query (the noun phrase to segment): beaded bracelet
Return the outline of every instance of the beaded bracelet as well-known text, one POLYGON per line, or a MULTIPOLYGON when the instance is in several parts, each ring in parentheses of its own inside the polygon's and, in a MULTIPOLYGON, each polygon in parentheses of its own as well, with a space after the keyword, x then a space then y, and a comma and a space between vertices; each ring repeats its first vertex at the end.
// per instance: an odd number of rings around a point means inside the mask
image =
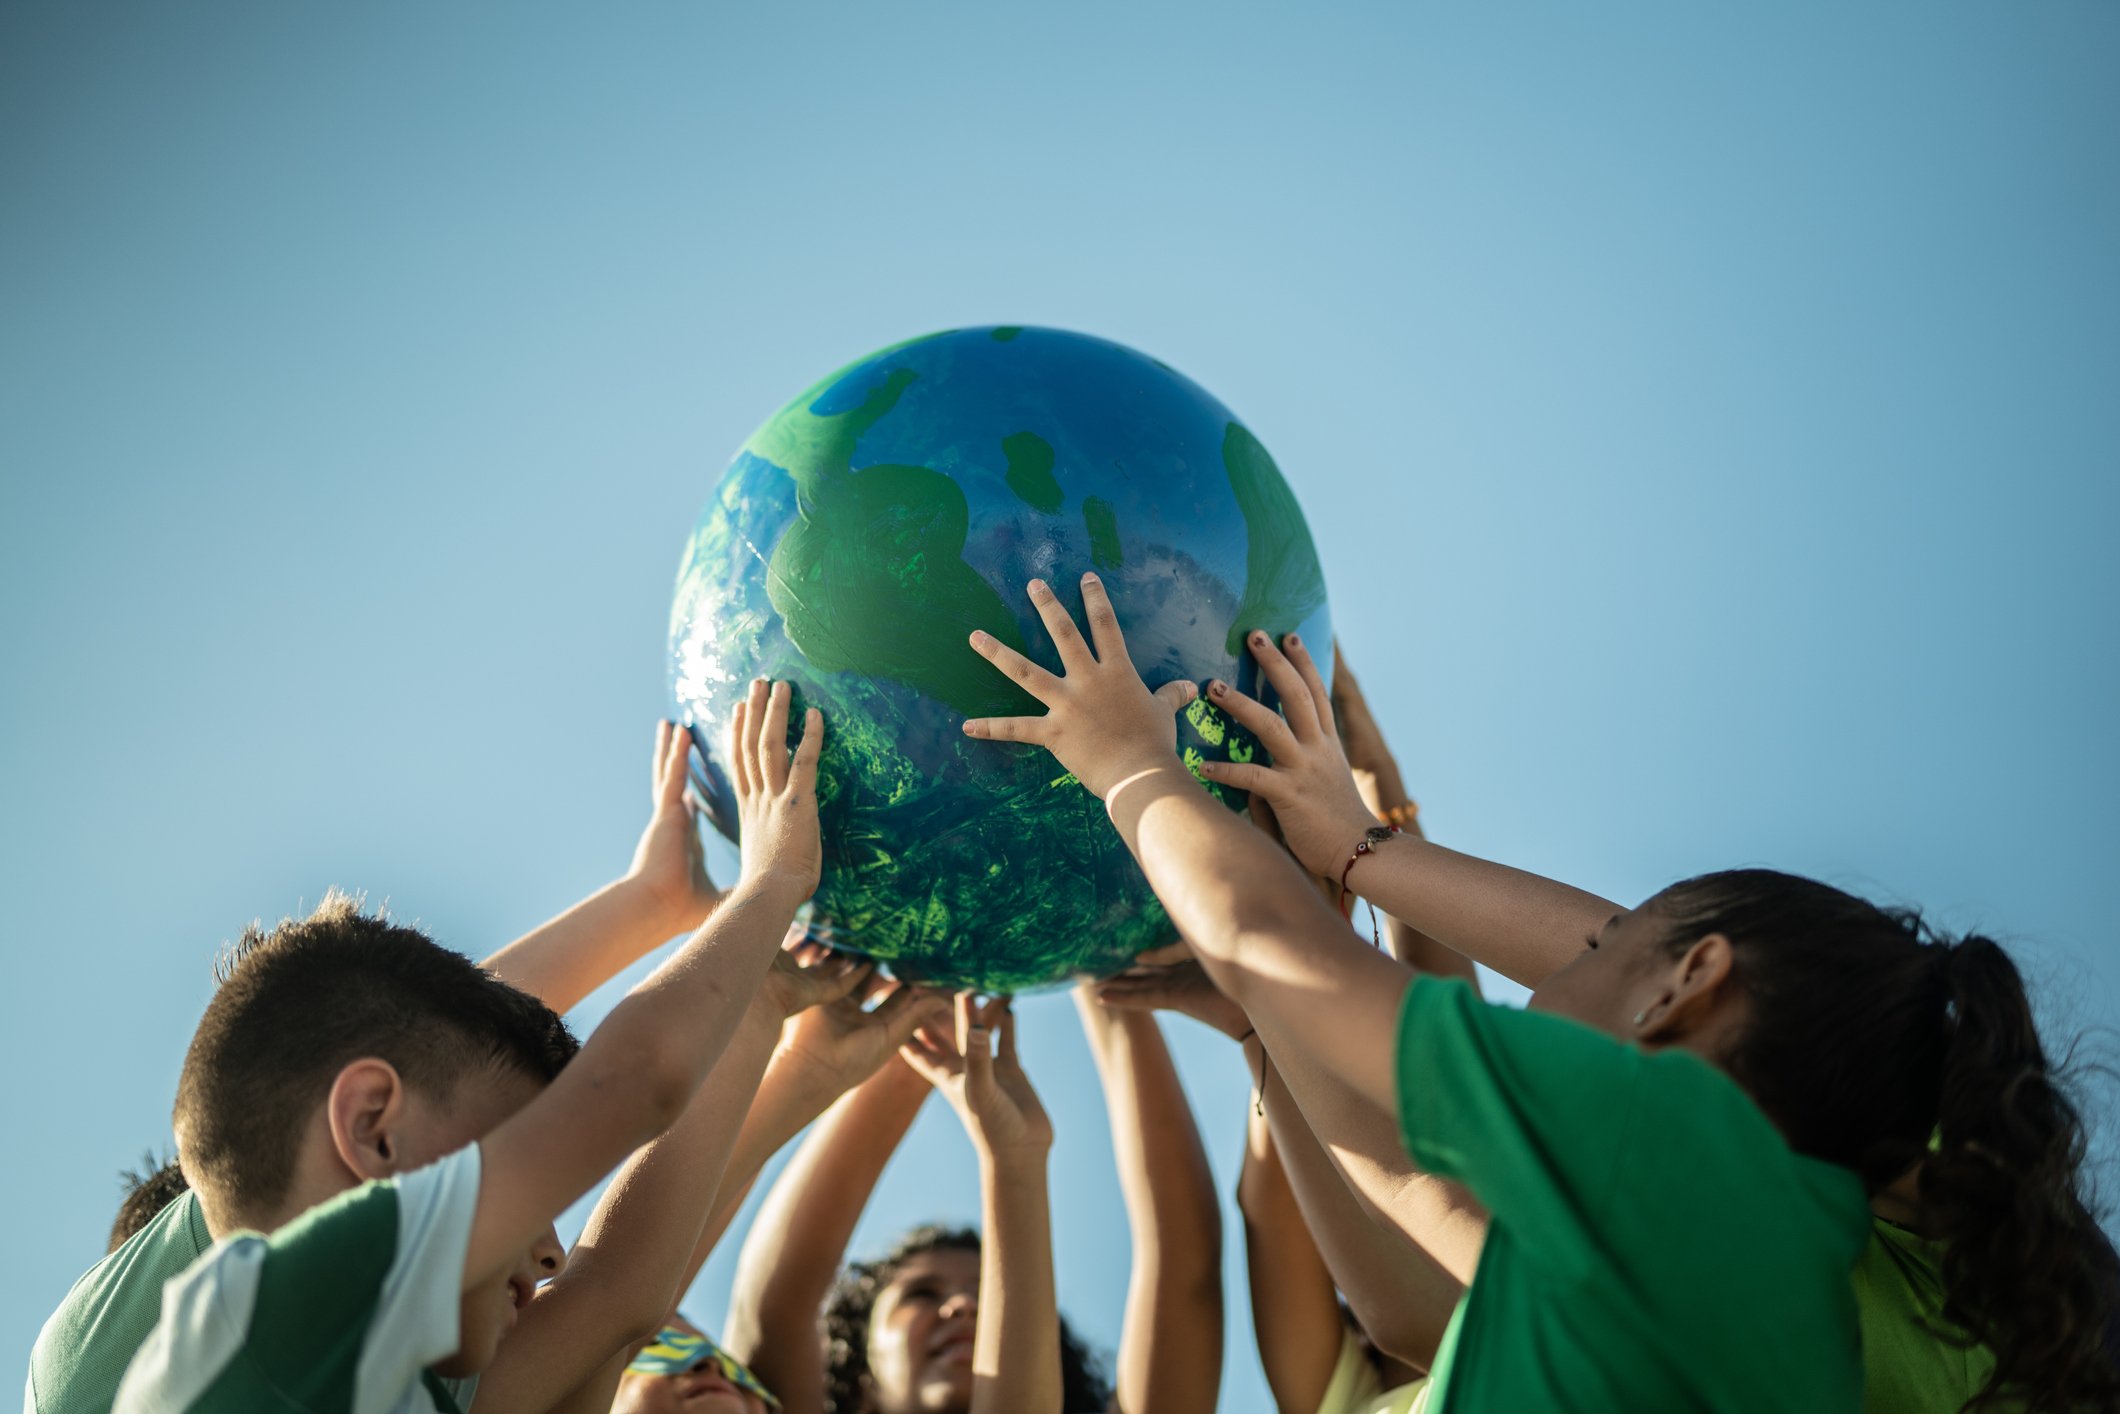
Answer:
MULTIPOLYGON (((1340 904, 1343 917, 1351 922, 1355 894, 1349 890, 1348 880, 1352 869, 1361 858, 1373 852, 1380 845, 1399 835, 1401 831, 1397 823, 1370 827, 1355 847, 1340 876, 1340 904)), ((1382 946, 1373 905, 1371 910, 1373 939, 1380 951, 1382 946)))

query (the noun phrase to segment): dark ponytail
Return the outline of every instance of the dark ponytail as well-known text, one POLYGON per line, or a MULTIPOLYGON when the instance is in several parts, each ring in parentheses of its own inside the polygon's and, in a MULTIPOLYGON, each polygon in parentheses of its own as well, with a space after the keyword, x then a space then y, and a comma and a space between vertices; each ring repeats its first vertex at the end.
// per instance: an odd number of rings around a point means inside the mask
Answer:
POLYGON ((1883 909, 1824 884, 1772 871, 1742 870, 1704 876, 1672 886, 1648 904, 1672 922, 1668 947, 1678 953, 1705 935, 1720 933, 1734 946, 1733 976, 1749 1007, 1744 1029, 1724 1063, 1800 1152, 1856 1170, 1873 1194, 1918 1166, 1925 1234, 1943 1245, 1945 1340, 1988 1346, 1998 1363, 1989 1383, 1968 1409, 2006 1400, 2057 1414, 2120 1407, 2120 1371, 2110 1345, 2120 1280, 2111 1247, 2082 1199, 2085 1128, 2042 1047, 2021 976, 2002 947, 1983 937, 1941 939, 1910 910, 1883 909))
POLYGON ((2087 1145, 2081 1119, 2048 1063, 2018 969, 2000 946, 1983 936, 1938 945, 1949 997, 1949 1042, 1943 1066, 1936 1150, 1921 1167, 1919 1196, 1930 1236, 1943 1244, 1944 1318, 1991 1349, 1998 1360, 1994 1377, 1972 1408, 2020 1391, 2034 1409, 2120 1406, 2120 1388, 2107 1347, 2116 1275, 2112 1252, 2080 1197, 2077 1180, 2087 1145))

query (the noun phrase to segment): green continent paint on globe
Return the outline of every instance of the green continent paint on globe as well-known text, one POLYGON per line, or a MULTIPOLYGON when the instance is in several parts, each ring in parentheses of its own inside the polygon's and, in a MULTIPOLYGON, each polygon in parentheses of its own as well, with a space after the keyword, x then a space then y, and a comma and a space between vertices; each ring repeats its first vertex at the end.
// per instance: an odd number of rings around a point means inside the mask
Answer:
MULTIPOLYGON (((684 549, 670 625, 672 694, 703 755, 698 783, 717 827, 733 838, 736 818, 722 755, 730 715, 754 676, 791 680, 799 706, 819 706, 827 723, 819 793, 826 864, 810 922, 814 937, 879 959, 901 978, 1011 992, 1113 971, 1172 937, 1171 925, 1096 801, 1042 749, 965 739, 963 718, 1043 710, 967 646, 979 628, 1057 672, 1058 660, 1022 589, 1031 577, 1046 578, 1079 613, 1079 575, 1094 568, 1104 580, 1145 680, 1223 678, 1271 701, 1241 643, 1252 627, 1331 642, 1322 572, 1299 506, 1264 445, 1209 393, 1155 360, 1108 341, 1037 327, 959 329, 894 346, 850 365, 799 396, 750 438, 721 479, 684 549)), ((1251 758, 1257 742, 1203 700, 1179 717, 1178 747, 1185 762, 1251 758)), ((1242 796, 1202 783, 1237 808, 1242 796)))

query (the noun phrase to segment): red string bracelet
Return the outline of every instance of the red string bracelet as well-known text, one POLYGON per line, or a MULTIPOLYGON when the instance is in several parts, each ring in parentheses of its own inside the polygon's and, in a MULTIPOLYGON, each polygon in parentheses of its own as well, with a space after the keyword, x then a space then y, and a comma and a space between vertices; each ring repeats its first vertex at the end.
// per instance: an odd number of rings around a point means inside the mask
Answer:
MULTIPOLYGON (((1376 847, 1402 833, 1397 824, 1381 825, 1370 827, 1355 847, 1340 876, 1341 897, 1340 902, 1343 918, 1351 922, 1354 897, 1348 886, 1349 874, 1361 858, 1373 852, 1376 847)), ((1383 947, 1373 905, 1371 910, 1373 938, 1380 951, 1383 947)))

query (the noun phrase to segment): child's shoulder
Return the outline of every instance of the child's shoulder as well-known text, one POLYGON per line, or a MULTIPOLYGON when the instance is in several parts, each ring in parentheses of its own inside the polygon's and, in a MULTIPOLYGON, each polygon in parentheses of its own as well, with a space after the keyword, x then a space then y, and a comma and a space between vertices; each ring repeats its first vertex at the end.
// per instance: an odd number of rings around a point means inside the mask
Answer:
POLYGON ((355 1407, 426 1410, 433 1403, 420 1382, 424 1368, 455 1350, 463 1266, 478 1189, 478 1150, 474 1145, 409 1174, 363 1184, 310 1209, 270 1235, 244 1231, 224 1238, 164 1289, 160 1321, 126 1373, 115 1414, 232 1408, 316 1407, 352 1392, 355 1407), (354 1390, 357 1382, 387 1381, 393 1388, 354 1390))

